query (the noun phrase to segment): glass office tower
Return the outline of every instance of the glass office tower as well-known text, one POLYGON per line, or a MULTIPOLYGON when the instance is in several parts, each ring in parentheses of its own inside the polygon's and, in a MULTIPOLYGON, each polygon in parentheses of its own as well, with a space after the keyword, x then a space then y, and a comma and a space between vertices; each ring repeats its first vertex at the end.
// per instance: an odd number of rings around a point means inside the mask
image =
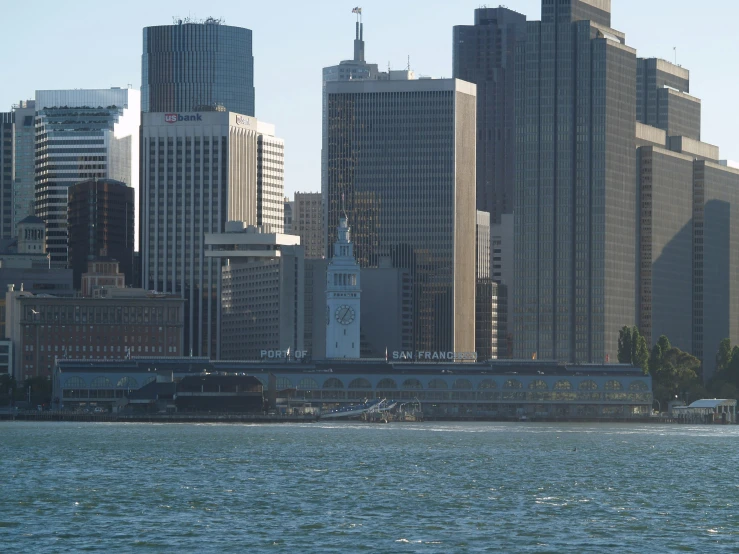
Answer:
POLYGON ((513 198, 516 142, 514 138, 514 75, 515 45, 524 39, 526 30, 526 16, 503 7, 497 8, 481 8, 475 10, 474 25, 455 26, 453 38, 453 77, 477 84, 477 209, 490 213, 491 224, 500 224, 502 214, 513 214, 513 198))
POLYGON ((527 41, 517 47, 515 104, 517 149, 516 158, 514 296, 515 325, 514 340, 515 357, 580 362, 616 361, 618 329, 636 322, 636 160, 634 131, 636 116, 636 51, 625 45, 625 35, 610 28, 610 0, 542 0, 542 22, 527 22, 527 41))
MULTIPOLYGON (((475 347, 475 154, 476 86, 459 80, 393 80, 327 82, 327 195, 323 198, 327 205, 328 221, 337 221, 344 210, 352 223, 356 259, 362 268, 375 268, 385 265, 408 270, 413 281, 413 349, 422 351, 473 352, 475 347)), ((336 242, 336 228, 329 225, 326 230, 328 243, 336 242)))
POLYGON ((143 31, 142 82, 142 112, 179 112, 202 110, 204 106, 223 106, 226 110, 250 116, 255 116, 255 97, 252 46, 252 31, 245 28, 223 25, 221 20, 209 18, 201 22, 195 22, 189 19, 181 20, 175 25, 146 27, 143 31))

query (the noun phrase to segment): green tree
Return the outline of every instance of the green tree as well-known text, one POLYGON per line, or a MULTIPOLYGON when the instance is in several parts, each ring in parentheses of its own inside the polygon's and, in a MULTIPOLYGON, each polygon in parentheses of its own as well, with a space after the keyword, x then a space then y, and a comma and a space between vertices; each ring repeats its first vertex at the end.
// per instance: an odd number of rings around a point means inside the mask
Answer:
POLYGON ((687 400, 690 395, 691 401, 695 399, 693 395, 701 395, 704 391, 698 374, 700 370, 700 360, 691 355, 676 348, 670 347, 663 351, 662 346, 669 346, 669 342, 666 337, 661 337, 653 349, 653 354, 650 360, 650 369, 653 379, 653 389, 654 397, 659 400, 662 406, 666 406, 669 401, 677 399, 687 400))
POLYGON ((632 361, 633 365, 641 368, 646 376, 649 372, 649 352, 645 338, 640 333, 636 342, 634 355, 632 361))
POLYGON ((716 363, 717 373, 720 373, 728 369, 733 358, 733 354, 731 346, 731 342, 729 338, 725 338, 720 343, 716 356, 716 363))
POLYGON ((619 332, 618 345, 618 351, 617 356, 619 363, 632 363, 633 341, 633 329, 625 325, 619 332))

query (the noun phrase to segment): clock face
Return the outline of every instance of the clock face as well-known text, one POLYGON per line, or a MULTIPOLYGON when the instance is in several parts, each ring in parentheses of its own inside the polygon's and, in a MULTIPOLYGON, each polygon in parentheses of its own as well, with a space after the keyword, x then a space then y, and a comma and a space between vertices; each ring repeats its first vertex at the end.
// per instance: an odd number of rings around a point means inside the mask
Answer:
POLYGON ((336 320, 343 325, 347 325, 351 324, 354 320, 356 315, 354 309, 350 306, 346 305, 342 305, 337 308, 335 314, 336 320))

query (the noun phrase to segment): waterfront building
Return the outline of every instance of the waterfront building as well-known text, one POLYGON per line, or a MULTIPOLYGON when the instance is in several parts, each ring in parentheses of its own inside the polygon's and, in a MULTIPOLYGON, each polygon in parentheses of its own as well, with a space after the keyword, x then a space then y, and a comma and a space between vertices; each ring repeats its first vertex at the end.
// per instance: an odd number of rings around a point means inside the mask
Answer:
POLYGON ((37 112, 35 154, 36 173, 35 188, 36 214, 47 224, 47 250, 51 257, 52 266, 68 267, 68 187, 88 179, 113 179, 131 186, 137 196, 139 175, 139 148, 140 92, 130 89, 112 88, 87 91, 83 89, 37 91, 35 104, 37 112))
POLYGON ((353 359, 360 358, 361 298, 361 273, 354 254, 354 248, 347 216, 343 214, 339 219, 336 242, 334 243, 333 254, 327 268, 326 281, 326 359, 346 358, 353 359))
POLYGON ((610 0, 542 0, 542 20, 527 22, 527 40, 517 46, 515 107, 517 148, 514 234, 515 246, 514 279, 514 357, 597 363, 616 360, 618 329, 636 322, 637 221, 636 156, 634 145, 634 128, 636 116, 636 51, 625 44, 625 35, 611 28, 610 0))
POLYGON ((13 112, 0 112, 0 240, 10 238, 14 235, 13 220, 13 150, 14 143, 13 136, 15 116, 13 112))
POLYGON ((460 25, 453 28, 453 77, 477 84, 477 152, 476 187, 477 209, 490 213, 491 225, 500 224, 502 214, 513 214, 515 155, 516 149, 514 111, 514 69, 516 45, 524 40, 526 35, 526 16, 503 7, 495 8, 482 7, 474 11, 474 25, 460 25))
POLYGON ((21 101, 13 107, 14 121, 13 144, 13 229, 16 234, 18 223, 27 217, 35 215, 35 115, 36 111, 35 100, 21 101))
POLYGON ((109 407, 126 405, 136 389, 158 380, 179 382, 185 378, 206 373, 223 375, 246 374, 259 380, 267 397, 276 405, 286 407, 288 398, 291 405, 306 404, 325 410, 357 403, 367 399, 383 399, 418 405, 426 418, 480 418, 517 420, 523 417, 552 419, 625 420, 648 417, 652 406, 652 380, 638 368, 613 364, 605 365, 571 365, 537 361, 495 361, 484 363, 405 362, 376 360, 343 360, 315 361, 278 359, 255 361, 211 361, 206 358, 182 357, 152 357, 121 360, 100 359, 86 360, 58 359, 53 378, 53 396, 63 399, 64 407, 93 402, 109 407))
POLYGON ((6 293, 6 335, 13 343, 13 349, 17 354, 13 373, 18 382, 32 377, 50 377, 56 360, 60 358, 93 359, 121 359, 138 355, 182 355, 183 303, 181 299, 137 289, 103 289, 107 292, 99 298, 64 298, 48 295, 35 295, 28 292, 11 290, 6 293))
POLYGON ((305 304, 304 265, 304 253, 299 237, 278 233, 265 232, 264 228, 251 226, 245 228, 242 222, 227 222, 225 233, 205 234, 206 258, 218 260, 222 267, 222 280, 218 295, 221 301, 218 317, 219 325, 217 333, 221 340, 215 358, 231 360, 259 360, 263 351, 304 351, 304 308, 305 304))
POLYGON ((73 269, 75 289, 80 287, 82 275, 88 268, 88 262, 101 258, 117 260, 128 285, 133 285, 134 223, 135 206, 134 189, 122 182, 109 179, 91 179, 69 186, 68 203, 69 266, 73 269))
POLYGON ((280 156, 259 157, 259 144, 276 144, 273 126, 244 115, 228 112, 213 111, 172 114, 166 113, 144 113, 142 131, 142 272, 144 288, 174 294, 186 299, 185 336, 186 349, 196 355, 216 356, 219 340, 217 329, 221 303, 219 295, 221 274, 220 259, 205 256, 204 238, 207 233, 223 233, 227 221, 241 221, 248 226, 266 220, 279 228, 282 224, 282 200, 285 191, 274 192, 275 181, 267 182, 262 178, 270 172, 260 170, 260 164, 282 160, 280 156), (259 197, 275 199, 276 203, 258 202, 259 197), (275 208, 273 212, 264 212, 267 207, 275 208))
POLYGON ((292 203, 293 214, 292 225, 292 233, 301 237, 301 245, 305 248, 306 259, 316 259, 325 257, 324 242, 324 234, 325 230, 322 197, 321 193, 307 193, 295 192, 295 199, 292 203))
POLYGON ((254 62, 252 51, 252 31, 245 28, 225 25, 222 20, 209 17, 202 21, 191 18, 177 19, 174 25, 151 26, 143 28, 142 83, 142 111, 175 113, 200 111, 205 106, 219 106, 229 111, 250 116, 255 116, 254 62))
MULTIPOLYGON (((305 294, 304 325, 305 349, 312 359, 326 359, 326 332, 327 328, 326 321, 326 276, 329 261, 325 258, 309 259, 305 258, 305 294)), ((362 312, 364 313, 365 294, 362 298, 362 312)))
MULTIPOLYGON (((0 375, 7 375, 12 377, 13 373, 13 358, 14 354, 12 341, 5 339, 0 339, 0 375)), ((2 328, 3 334, 0 336, 4 337, 4 322, 2 322, 2 328)), ((4 321, 4 314, 2 314, 3 319, 4 321)))
MULTIPOLYGON (((328 102, 327 179, 323 200, 327 207, 328 221, 337 221, 344 206, 352 222, 354 251, 361 268, 377 267, 381 258, 390 258, 394 267, 410 271, 414 287, 413 344, 415 350, 471 352, 475 349, 474 311, 475 307, 475 86, 459 80, 410 79, 407 71, 395 79, 335 82, 326 84, 328 102)), ((336 242, 336 230, 329 226, 326 233, 328 243, 336 242)))

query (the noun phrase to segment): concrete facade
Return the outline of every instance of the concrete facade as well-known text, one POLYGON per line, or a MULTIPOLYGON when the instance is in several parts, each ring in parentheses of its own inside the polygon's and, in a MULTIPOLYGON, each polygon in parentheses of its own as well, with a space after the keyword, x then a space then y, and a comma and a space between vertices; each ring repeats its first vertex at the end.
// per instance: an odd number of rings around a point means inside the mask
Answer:
POLYGON ((213 111, 179 114, 143 113, 143 135, 142 239, 142 275, 145 288, 178 295, 186 300, 186 348, 199 355, 216 356, 219 342, 217 333, 221 271, 220 260, 206 257, 203 239, 207 233, 223 233, 227 221, 240 221, 255 226, 260 219, 282 224, 282 190, 277 197, 270 191, 274 183, 262 185, 259 169, 266 161, 259 159, 259 140, 272 141, 274 127, 246 116, 230 112, 213 111), (279 199, 279 214, 258 210, 274 203, 259 203, 260 191, 267 197, 279 199))

